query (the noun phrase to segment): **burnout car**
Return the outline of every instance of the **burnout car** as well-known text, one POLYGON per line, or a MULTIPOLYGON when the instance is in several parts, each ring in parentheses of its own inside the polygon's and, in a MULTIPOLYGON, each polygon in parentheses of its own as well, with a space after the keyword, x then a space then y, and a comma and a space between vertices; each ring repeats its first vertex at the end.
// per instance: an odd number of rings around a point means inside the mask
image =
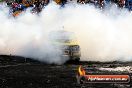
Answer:
POLYGON ((50 34, 51 40, 53 45, 55 46, 59 46, 59 50, 60 48, 62 52, 62 57, 68 57, 70 61, 71 60, 79 61, 81 56, 80 47, 76 37, 75 38, 75 34, 73 32, 63 31, 65 30, 61 30, 59 31, 55 31, 50 34))

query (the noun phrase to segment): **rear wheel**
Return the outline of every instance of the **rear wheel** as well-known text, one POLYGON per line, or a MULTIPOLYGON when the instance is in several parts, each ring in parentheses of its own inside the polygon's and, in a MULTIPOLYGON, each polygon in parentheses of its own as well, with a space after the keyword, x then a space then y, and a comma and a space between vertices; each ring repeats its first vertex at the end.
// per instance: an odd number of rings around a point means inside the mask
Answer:
POLYGON ((69 57, 71 58, 65 63, 71 63, 78 64, 80 60, 80 58, 75 58, 71 57, 73 58, 69 57))
POLYGON ((75 61, 78 62, 80 61, 80 58, 76 58, 75 61))

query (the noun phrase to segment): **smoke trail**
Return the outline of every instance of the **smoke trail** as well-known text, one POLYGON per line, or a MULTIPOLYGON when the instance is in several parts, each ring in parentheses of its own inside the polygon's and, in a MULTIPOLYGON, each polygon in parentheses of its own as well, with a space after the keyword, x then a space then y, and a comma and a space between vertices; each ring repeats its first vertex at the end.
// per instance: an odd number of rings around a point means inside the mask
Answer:
POLYGON ((65 13, 66 15, 70 11, 70 12, 70 15, 65 21, 64 23, 66 28, 75 32, 77 36, 81 46, 82 52, 82 60, 101 61, 111 61, 115 60, 126 61, 130 61, 132 60, 131 57, 132 55, 131 50, 132 52, 131 43, 132 45, 131 37, 132 27, 130 23, 131 23, 132 16, 131 15, 126 9, 121 10, 114 6, 112 6, 111 5, 110 10, 106 9, 103 11, 98 10, 91 6, 85 5, 87 6, 78 6, 74 8, 73 6, 72 10, 73 9, 75 9, 71 11, 69 10, 71 10, 71 8, 66 8, 65 13))
POLYGON ((125 9, 121 10, 114 6, 109 7, 109 9, 104 9, 106 10, 102 11, 98 9, 93 6, 89 5, 67 4, 64 9, 59 7, 61 6, 54 4, 56 3, 52 2, 38 15, 32 15, 29 10, 26 11, 16 18, 9 18, 8 15, 8 9, 2 5, 2 9, 0 9, 0 53, 3 54, 10 54, 23 56, 28 57, 36 58, 41 61, 45 61, 51 63, 61 63, 65 62, 60 60, 63 60, 58 56, 62 53, 60 51, 56 51, 50 42, 49 38, 49 34, 50 32, 60 30, 63 25, 64 29, 75 33, 80 43, 82 55, 81 60, 85 60, 90 61, 88 60, 97 61, 109 61, 118 60, 131 61, 132 51, 131 45, 132 45, 131 35, 132 31, 132 27, 131 25, 132 21, 132 17, 130 13, 126 10, 125 9))

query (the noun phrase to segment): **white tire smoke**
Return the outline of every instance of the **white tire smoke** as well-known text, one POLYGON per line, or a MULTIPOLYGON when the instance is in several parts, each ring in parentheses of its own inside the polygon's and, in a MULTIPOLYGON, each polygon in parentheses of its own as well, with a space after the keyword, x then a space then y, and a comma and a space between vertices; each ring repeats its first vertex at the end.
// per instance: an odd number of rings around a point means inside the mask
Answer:
POLYGON ((132 57, 132 38, 131 40, 132 34, 132 27, 131 25, 132 21, 132 17, 131 13, 126 10, 120 10, 117 8, 113 6, 108 9, 104 9, 104 11, 102 11, 98 9, 93 6, 88 5, 68 4, 63 8, 60 8, 60 6, 55 4, 56 3, 51 3, 46 7, 42 11, 39 15, 35 15, 31 14, 29 10, 26 11, 16 18, 9 17, 8 13, 8 9, 5 6, 1 5, 0 14, 0 54, 4 54, 9 55, 9 54, 22 56, 34 58, 38 59, 38 60, 50 63, 64 63, 64 61, 61 61, 61 58, 59 58, 60 52, 57 52, 50 43, 49 40, 49 36, 48 36, 51 31, 55 31, 60 30, 63 25, 64 29, 75 33, 80 43, 82 55, 81 60, 90 61, 111 61, 115 60, 126 61, 130 61, 132 60, 131 55, 132 57))

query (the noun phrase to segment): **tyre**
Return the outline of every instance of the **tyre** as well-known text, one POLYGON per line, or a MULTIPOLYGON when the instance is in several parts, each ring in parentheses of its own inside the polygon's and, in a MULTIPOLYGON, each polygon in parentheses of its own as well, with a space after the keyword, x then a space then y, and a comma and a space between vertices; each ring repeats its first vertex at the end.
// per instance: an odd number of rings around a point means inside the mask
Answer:
POLYGON ((75 61, 78 62, 80 61, 80 58, 76 58, 75 61))

